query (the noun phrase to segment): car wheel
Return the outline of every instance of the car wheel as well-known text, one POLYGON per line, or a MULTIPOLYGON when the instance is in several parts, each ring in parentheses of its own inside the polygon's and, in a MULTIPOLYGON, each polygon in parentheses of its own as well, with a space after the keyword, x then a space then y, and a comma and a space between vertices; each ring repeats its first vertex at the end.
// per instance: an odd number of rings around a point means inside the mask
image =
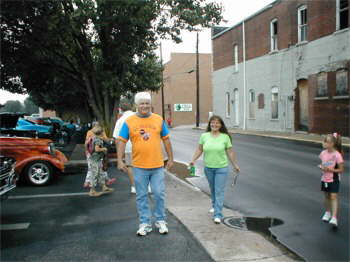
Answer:
POLYGON ((24 171, 25 172, 25 176, 28 182, 33 185, 38 186, 43 186, 48 184, 51 180, 53 176, 53 169, 50 163, 45 161, 36 161, 29 163, 26 167, 24 171))

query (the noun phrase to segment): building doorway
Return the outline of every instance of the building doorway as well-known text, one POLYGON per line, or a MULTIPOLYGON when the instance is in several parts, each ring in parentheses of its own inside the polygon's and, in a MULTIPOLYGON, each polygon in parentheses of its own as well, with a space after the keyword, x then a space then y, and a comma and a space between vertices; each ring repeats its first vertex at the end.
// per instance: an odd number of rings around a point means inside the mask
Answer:
POLYGON ((304 79, 300 79, 302 80, 298 80, 298 93, 297 91, 299 104, 298 109, 299 114, 298 116, 299 122, 297 126, 297 129, 301 131, 309 131, 309 95, 308 80, 304 79))
POLYGON ((239 93, 238 89, 234 89, 234 116, 235 114, 234 124, 235 126, 239 126, 239 93))

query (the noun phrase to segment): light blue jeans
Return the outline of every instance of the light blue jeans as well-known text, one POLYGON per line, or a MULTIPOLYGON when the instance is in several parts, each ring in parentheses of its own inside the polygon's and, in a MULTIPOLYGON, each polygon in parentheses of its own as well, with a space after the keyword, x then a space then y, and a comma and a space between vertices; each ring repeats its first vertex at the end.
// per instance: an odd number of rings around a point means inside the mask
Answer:
POLYGON ((155 202, 154 215, 157 221, 166 221, 165 206, 165 195, 164 172, 164 168, 162 167, 160 168, 154 168, 150 169, 140 168, 133 168, 133 173, 135 181, 136 193, 136 200, 137 208, 139 216, 140 224, 151 224, 151 211, 149 206, 148 193, 148 186, 150 183, 155 202))
POLYGON ((214 209, 214 218, 218 218, 222 219, 223 217, 222 212, 224 200, 224 197, 225 187, 228 175, 229 168, 228 167, 220 168, 211 168, 205 167, 205 174, 207 178, 209 185, 211 193, 212 206, 214 209))

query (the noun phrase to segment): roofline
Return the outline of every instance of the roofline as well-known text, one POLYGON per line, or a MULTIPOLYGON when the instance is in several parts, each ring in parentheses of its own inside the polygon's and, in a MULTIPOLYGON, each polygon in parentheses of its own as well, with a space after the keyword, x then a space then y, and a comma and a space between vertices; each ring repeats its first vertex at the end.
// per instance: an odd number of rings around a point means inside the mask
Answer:
POLYGON ((262 13, 278 4, 283 0, 275 0, 268 5, 261 9, 244 19, 238 23, 224 30, 213 36, 212 37, 211 39, 214 40, 216 38, 217 38, 222 35, 238 26, 244 22, 245 22, 262 13))

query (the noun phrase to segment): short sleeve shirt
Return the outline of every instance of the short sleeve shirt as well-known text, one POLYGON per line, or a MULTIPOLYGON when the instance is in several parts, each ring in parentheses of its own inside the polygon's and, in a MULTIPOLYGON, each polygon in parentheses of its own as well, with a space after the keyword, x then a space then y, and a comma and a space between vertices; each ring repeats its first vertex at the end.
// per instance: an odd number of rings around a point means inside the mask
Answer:
MULTIPOLYGON (((319 156, 322 162, 322 165, 326 167, 333 168, 335 168, 336 164, 339 164, 344 163, 343 157, 342 156, 338 151, 330 152, 327 150, 323 150, 319 156)), ((329 183, 333 182, 333 177, 335 175, 331 172, 322 172, 323 174, 321 180, 324 182, 329 183)))
POLYGON ((169 131, 165 123, 162 118, 158 115, 152 113, 149 117, 145 118, 138 117, 136 114, 131 116, 126 119, 120 131, 119 135, 119 139, 126 142, 130 139, 132 144, 132 162, 134 167, 141 168, 158 168, 164 166, 164 160, 161 141, 167 139, 169 136, 169 131))
POLYGON ((201 135, 200 139, 199 144, 203 145, 204 158, 205 166, 209 168, 222 168, 228 166, 228 160, 226 152, 227 149, 232 147, 231 138, 226 134, 221 133, 220 135, 216 137, 212 136, 210 132, 206 132, 201 135))
MULTIPOLYGON (((90 159, 94 161, 98 161, 102 160, 105 155, 105 153, 103 152, 96 152, 94 151, 91 155, 90 159)), ((95 146, 98 146, 103 147, 104 143, 102 139, 102 138, 96 136, 93 138, 94 148, 95 150, 95 146)))

